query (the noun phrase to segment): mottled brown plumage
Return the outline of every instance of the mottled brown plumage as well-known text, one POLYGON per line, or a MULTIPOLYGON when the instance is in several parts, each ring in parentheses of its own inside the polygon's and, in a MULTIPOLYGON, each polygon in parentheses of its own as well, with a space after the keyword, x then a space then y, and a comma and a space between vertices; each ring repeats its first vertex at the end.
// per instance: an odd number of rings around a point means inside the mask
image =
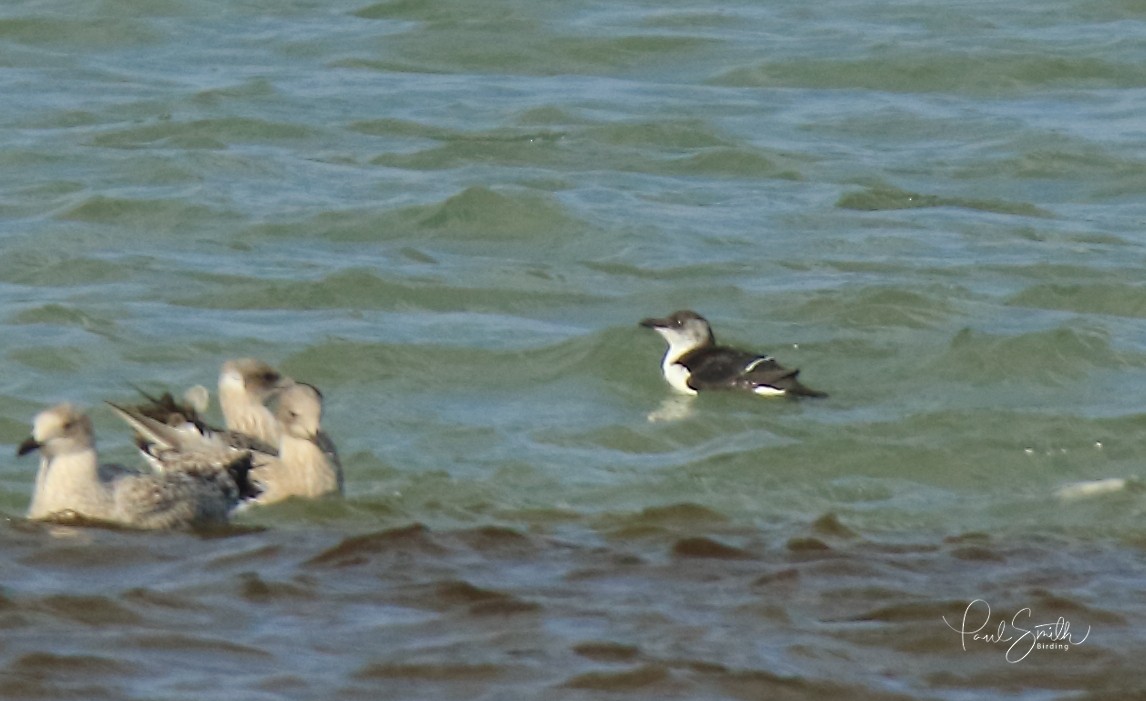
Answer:
POLYGON ((117 465, 99 465, 90 418, 66 402, 43 411, 35 418, 32 436, 21 444, 18 454, 23 455, 37 450, 42 454, 28 518, 45 519, 70 515, 142 529, 169 529, 208 526, 226 523, 232 510, 239 502, 242 492, 250 489, 247 478, 251 467, 249 455, 239 455, 227 462, 190 461, 164 474, 146 474, 117 465))

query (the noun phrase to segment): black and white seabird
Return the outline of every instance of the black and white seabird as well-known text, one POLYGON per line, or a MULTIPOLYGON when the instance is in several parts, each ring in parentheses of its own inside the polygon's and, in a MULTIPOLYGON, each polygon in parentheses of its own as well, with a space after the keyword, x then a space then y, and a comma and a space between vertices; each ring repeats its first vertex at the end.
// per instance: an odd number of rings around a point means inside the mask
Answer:
POLYGON ((670 344, 661 364, 665 379, 674 389, 685 394, 694 395, 701 391, 720 390, 746 390, 762 396, 790 396, 823 397, 828 395, 802 385, 797 378, 799 370, 782 367, 772 356, 751 353, 717 345, 708 321, 693 310, 680 310, 664 318, 649 318, 641 321, 639 325, 655 330, 670 344))

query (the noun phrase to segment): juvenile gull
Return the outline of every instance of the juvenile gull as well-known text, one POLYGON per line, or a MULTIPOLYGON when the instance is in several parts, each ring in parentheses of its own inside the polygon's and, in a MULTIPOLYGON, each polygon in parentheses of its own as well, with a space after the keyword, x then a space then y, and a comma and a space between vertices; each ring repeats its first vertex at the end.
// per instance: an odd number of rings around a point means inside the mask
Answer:
POLYGON ((19 456, 39 449, 41 457, 28 517, 32 519, 44 519, 72 514, 99 521, 110 522, 141 529, 171 529, 224 524, 240 499, 257 493, 248 478, 251 467, 249 455, 238 455, 226 461, 185 460, 163 475, 143 474, 121 466, 99 465, 90 418, 70 404, 64 403, 40 412, 34 419, 32 435, 18 447, 19 456))
POLYGON ((265 362, 250 357, 226 361, 222 366, 219 378, 219 401, 227 429, 251 436, 269 445, 277 445, 281 435, 281 426, 265 404, 279 392, 292 384, 292 380, 284 376, 265 362))
POLYGON ((297 382, 281 392, 278 399, 276 418, 283 428, 277 450, 258 449, 235 438, 246 438, 229 431, 215 431, 201 424, 170 425, 148 415, 140 409, 108 403, 117 414, 135 430, 137 444, 143 454, 160 472, 167 473, 188 460, 221 462, 237 454, 252 455, 251 478, 261 493, 256 500, 260 503, 271 503, 295 496, 312 498, 343 491, 343 480, 340 462, 334 445, 327 434, 321 430, 322 395, 314 386, 297 382))
POLYGON ((186 408, 170 404, 170 394, 165 394, 150 403, 132 407, 106 402, 111 409, 133 429, 137 448, 156 472, 165 473, 172 470, 179 470, 184 463, 197 461, 226 462, 242 455, 250 456, 252 467, 277 459, 278 450, 244 434, 211 428, 199 419, 197 414, 185 412, 186 408))
POLYGON ((278 400, 276 418, 282 428, 278 459, 256 465, 251 474, 252 478, 264 491, 257 500, 261 503, 271 503, 295 496, 312 498, 330 494, 343 494, 343 474, 335 446, 327 434, 321 430, 322 395, 317 388, 305 383, 297 383, 281 391, 278 400))
POLYGON ((231 448, 235 451, 251 451, 255 465, 277 456, 278 447, 243 433, 211 426, 201 417, 209 403, 209 392, 199 384, 184 392, 184 402, 176 401, 169 391, 155 397, 136 387, 146 401, 130 406, 107 402, 114 412, 134 429, 136 443, 142 454, 155 470, 162 472, 173 455, 182 452, 198 452, 231 448))
POLYGON ((749 391, 762 396, 794 396, 823 397, 827 395, 802 385, 797 379, 799 370, 783 368, 772 356, 751 353, 717 345, 709 323, 694 311, 680 310, 664 318, 649 318, 641 321, 640 325, 654 330, 668 342, 669 346, 662 360, 662 372, 667 382, 678 392, 694 395, 701 391, 734 389, 749 391))

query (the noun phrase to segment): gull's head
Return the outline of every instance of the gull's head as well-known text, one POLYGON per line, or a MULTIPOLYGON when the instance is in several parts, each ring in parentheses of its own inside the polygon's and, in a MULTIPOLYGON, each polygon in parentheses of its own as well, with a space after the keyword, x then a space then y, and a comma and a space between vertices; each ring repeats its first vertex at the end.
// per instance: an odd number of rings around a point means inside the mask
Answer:
POLYGON ((251 358, 243 358, 227 361, 222 365, 219 381, 220 394, 236 391, 242 392, 262 402, 270 398, 276 393, 291 385, 293 381, 284 376, 271 366, 263 361, 251 358))
POLYGON ((709 323, 701 316, 692 310, 681 310, 663 318, 648 318, 641 321, 639 325, 652 329, 662 336, 669 344, 668 356, 674 359, 694 349, 714 345, 715 341, 709 323))
POLYGON ((34 418, 32 436, 20 444, 17 455, 24 455, 38 449, 48 459, 60 455, 84 451, 92 448, 94 441, 91 421, 88 416, 69 403, 62 403, 41 412, 34 418))
POLYGON ((322 410, 322 394, 316 387, 303 383, 296 383, 281 391, 278 400, 276 418, 282 426, 284 433, 301 439, 314 441, 319 432, 322 410))

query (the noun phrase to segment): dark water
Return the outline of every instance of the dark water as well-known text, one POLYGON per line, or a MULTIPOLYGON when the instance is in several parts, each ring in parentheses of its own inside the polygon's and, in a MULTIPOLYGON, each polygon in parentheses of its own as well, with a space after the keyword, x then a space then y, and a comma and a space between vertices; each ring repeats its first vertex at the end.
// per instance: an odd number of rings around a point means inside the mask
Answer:
POLYGON ((960 3, 665 3, 64 1, 26 1, 0 7, 0 437, 14 452, 37 410, 66 398, 91 408, 104 457, 134 461, 128 437, 101 401, 130 398, 132 389, 211 384, 223 359, 257 355, 322 388, 347 475, 347 500, 249 510, 224 534, 145 534, 25 523, 35 463, 11 457, 0 469, 0 697, 112 699, 445 698, 756 698, 1119 699, 1143 695, 1143 543, 1146 359, 1146 121, 1146 6, 1140 2, 960 3), (687 306, 706 314, 722 340, 773 353, 831 398, 799 403, 702 396, 676 421, 647 420, 675 405, 658 371, 662 342, 635 322, 687 306))
POLYGON ((605 693, 654 698, 914 698, 1023 697, 1129 697, 1145 680, 1131 656, 1142 646, 1132 595, 1145 570, 1134 544, 1081 544, 1074 538, 1033 535, 1018 541, 975 532, 934 541, 895 542, 862 536, 828 516, 795 530, 748 528, 697 506, 679 505, 587 520, 570 516, 564 528, 486 526, 436 531, 417 524, 344 536, 328 528, 283 529, 217 539, 90 532, 53 537, 43 528, 10 527, 4 535, 7 580, 18 582, 0 601, 5 671, 0 690, 7 698, 585 698, 605 693), (1067 652, 1035 648, 1034 630, 1060 619, 1056 646, 1076 642, 1067 652), (998 623, 1011 620, 1003 642, 984 642, 955 629, 998 634, 998 623), (575 525, 576 537, 558 532, 575 525))

